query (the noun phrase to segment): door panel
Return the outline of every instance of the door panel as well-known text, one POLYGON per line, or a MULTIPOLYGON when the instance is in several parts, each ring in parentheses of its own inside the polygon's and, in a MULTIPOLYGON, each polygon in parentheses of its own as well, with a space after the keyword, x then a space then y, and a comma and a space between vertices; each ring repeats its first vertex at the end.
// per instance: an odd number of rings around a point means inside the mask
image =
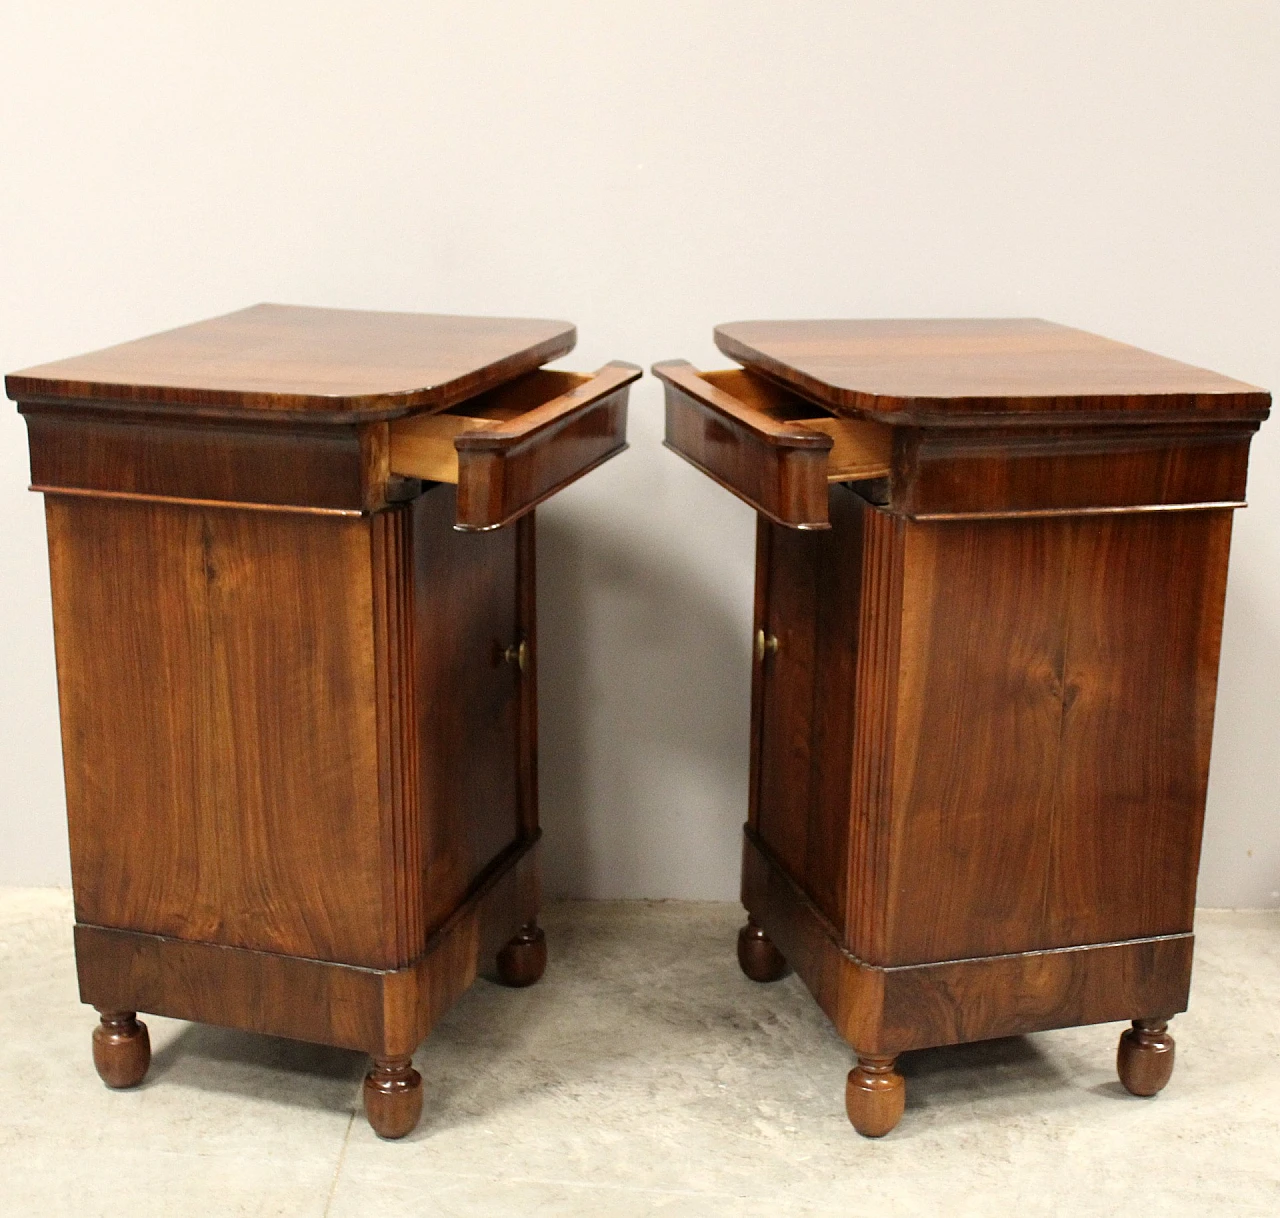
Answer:
POLYGON ((429 934, 454 909, 480 871, 517 837, 519 789, 520 668, 503 653, 518 644, 517 528, 505 528, 482 534, 455 531, 455 490, 443 483, 418 498, 414 506, 414 566, 419 728, 423 814, 427 930, 429 934))
POLYGON ((846 487, 834 486, 829 493, 830 531, 803 531, 760 520, 769 537, 760 550, 769 568, 758 629, 777 639, 776 649, 758 657, 756 679, 760 684, 760 736, 758 744, 757 828, 766 844, 834 925, 842 930, 847 892, 854 698, 862 552, 862 500, 846 487))

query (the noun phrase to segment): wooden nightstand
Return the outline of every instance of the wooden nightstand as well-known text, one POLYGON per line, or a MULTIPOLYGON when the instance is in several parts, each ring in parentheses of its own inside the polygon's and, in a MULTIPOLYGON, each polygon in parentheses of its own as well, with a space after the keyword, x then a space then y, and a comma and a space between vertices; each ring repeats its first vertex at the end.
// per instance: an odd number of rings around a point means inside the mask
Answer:
POLYGON ((364 1092, 370 1124, 387 1138, 409 1133, 421 1112, 421 1080, 410 1064, 412 1051, 488 960, 506 984, 527 985, 540 977, 547 953, 538 924, 534 505, 624 448, 627 387, 640 369, 612 363, 591 377, 539 368, 573 348, 575 328, 563 322, 378 313, 264 305, 7 377, 6 388, 28 421, 33 489, 45 492, 81 994, 103 1014, 94 1036, 94 1062, 111 1087, 141 1082, 151 1053, 139 1010, 362 1050, 375 1058, 364 1092))
POLYGON ((883 1135, 901 1118, 905 1087, 893 1064, 902 1051, 1110 1020, 1134 1020, 1120 1041, 1118 1072, 1129 1091, 1149 1096, 1168 1082, 1174 1055, 1166 1021, 1188 1003, 1195 891, 1207 778, 1232 511, 1244 505, 1249 440, 1270 409, 1266 391, 1071 328, 1026 320, 741 322, 716 329, 717 346, 746 369, 700 374, 683 361, 655 366, 667 390, 667 445, 758 510, 750 811, 745 831, 740 964, 753 979, 774 980, 790 962, 858 1056, 847 1085, 848 1115, 861 1134, 883 1135))

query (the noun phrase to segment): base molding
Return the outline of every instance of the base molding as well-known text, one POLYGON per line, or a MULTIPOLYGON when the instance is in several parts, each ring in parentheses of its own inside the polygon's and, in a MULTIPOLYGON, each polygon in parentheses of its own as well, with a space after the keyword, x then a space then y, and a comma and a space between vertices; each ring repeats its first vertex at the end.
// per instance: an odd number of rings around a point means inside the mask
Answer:
POLYGON ((1189 933, 989 957, 894 967, 873 966, 857 959, 841 946, 837 932, 783 869, 749 825, 744 830, 742 903, 802 979, 843 1037, 862 1055, 892 1056, 911 1049, 970 1042, 1055 1028, 1138 1018, 1167 1018, 1187 1008, 1194 936, 1189 933))
POLYGON ((511 845, 482 875, 465 900, 430 939, 423 955, 405 969, 381 970, 78 923, 74 933, 81 1000, 104 1010, 136 1011, 359 1050, 381 1057, 409 1056, 453 1002, 471 985, 482 962, 491 959, 525 924, 536 919, 540 899, 537 837, 511 845))

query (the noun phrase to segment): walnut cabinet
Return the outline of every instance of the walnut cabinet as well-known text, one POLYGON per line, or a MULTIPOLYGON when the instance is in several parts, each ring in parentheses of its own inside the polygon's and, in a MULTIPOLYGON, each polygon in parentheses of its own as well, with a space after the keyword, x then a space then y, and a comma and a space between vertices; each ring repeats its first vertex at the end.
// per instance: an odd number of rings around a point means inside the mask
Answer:
POLYGON ((93 1051, 102 1078, 115 1087, 140 1082, 150 1057, 142 1011, 363 1050, 375 1059, 364 1089, 369 1120, 383 1136, 403 1136, 419 1119, 422 1086, 410 1060, 415 1047, 482 968, 515 985, 537 980, 547 951, 538 924, 535 567, 535 505, 624 448, 628 386, 640 369, 614 363, 589 376, 541 369, 572 348, 576 331, 567 323, 263 306, 10 376, 6 388, 28 421, 33 489, 45 493, 81 996, 102 1012, 93 1051))
POLYGON ((845 1090, 850 1118, 862 1134, 885 1134, 902 1115, 905 1089, 893 1061, 902 1051, 1105 1021, 1132 1020, 1119 1045, 1118 1072, 1131 1092, 1151 1095, 1168 1081, 1174 1050, 1167 1022, 1188 1004, 1196 891, 1232 514, 1244 504, 1249 441, 1270 407, 1265 391, 1079 331, 1034 320, 999 321, 751 322, 720 326, 715 341, 742 369, 701 373, 679 360, 654 367, 666 386, 667 445, 758 511, 750 799, 743 850, 741 964, 750 977, 771 981, 791 964, 858 1056, 845 1090))

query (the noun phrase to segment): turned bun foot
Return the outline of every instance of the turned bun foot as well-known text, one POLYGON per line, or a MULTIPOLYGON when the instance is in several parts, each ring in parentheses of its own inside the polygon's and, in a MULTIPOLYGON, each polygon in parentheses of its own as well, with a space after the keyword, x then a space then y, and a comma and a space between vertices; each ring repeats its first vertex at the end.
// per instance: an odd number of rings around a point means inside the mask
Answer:
POLYGON ((504 985, 511 987, 524 987, 536 983, 543 975, 547 961, 547 949, 544 931, 535 923, 530 922, 498 952, 496 963, 498 980, 504 985))
POLYGON ((420 1074, 412 1066, 410 1057, 397 1058, 375 1058, 372 1068, 365 1077, 363 1088, 365 1111, 370 1125, 379 1136, 386 1139, 397 1139, 405 1136, 415 1128, 421 1115, 423 1100, 420 1074))
POLYGON ((100 1024, 94 1029, 92 1038, 93 1060, 98 1074, 108 1087, 120 1089, 136 1086, 142 1082, 150 1065, 151 1053, 148 1030, 145 1024, 138 1021, 135 1012, 100 1012, 100 1024))
POLYGON ((762 983, 776 981, 785 975, 788 969, 786 960, 758 924, 749 916, 746 925, 739 931, 737 947, 738 960, 742 971, 751 980, 762 983))
POLYGON ((881 1137, 891 1131, 901 1119, 905 1105, 905 1085, 903 1077, 894 1070, 895 1058, 859 1057, 857 1066, 849 1073, 846 1086, 846 1108, 849 1119, 858 1133, 866 1137, 881 1137))
POLYGON ((1117 1051, 1117 1072, 1124 1087, 1133 1095, 1145 1097, 1156 1095, 1168 1083, 1173 1069, 1175 1057, 1175 1041, 1167 1030, 1167 1021, 1155 1019, 1133 1020, 1131 1028, 1122 1033, 1117 1051))

